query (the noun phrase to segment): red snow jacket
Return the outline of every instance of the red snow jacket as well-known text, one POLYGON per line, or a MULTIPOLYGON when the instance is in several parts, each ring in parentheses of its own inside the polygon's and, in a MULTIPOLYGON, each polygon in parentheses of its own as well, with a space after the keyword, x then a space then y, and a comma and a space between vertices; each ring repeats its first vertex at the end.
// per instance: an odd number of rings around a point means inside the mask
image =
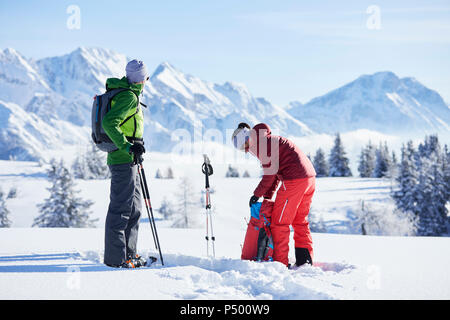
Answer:
POLYGON ((280 181, 307 178, 316 176, 315 170, 311 162, 305 154, 291 141, 283 137, 271 135, 271 129, 267 124, 261 123, 255 126, 251 132, 248 151, 260 160, 264 173, 262 179, 254 191, 254 196, 271 199, 280 181))

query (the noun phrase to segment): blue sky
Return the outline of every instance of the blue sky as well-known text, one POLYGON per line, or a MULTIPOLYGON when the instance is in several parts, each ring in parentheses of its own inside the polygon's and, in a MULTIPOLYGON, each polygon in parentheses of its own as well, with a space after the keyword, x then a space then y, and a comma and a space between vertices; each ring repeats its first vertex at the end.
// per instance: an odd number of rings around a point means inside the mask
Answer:
POLYGON ((450 1, 268 1, 264 0, 252 1, 194 1, 91 1, 78 0, 64 1, 45 0, 33 1, 0 1, 0 48, 13 47, 24 55, 35 59, 68 53, 80 46, 94 46, 108 48, 131 57, 143 59, 152 71, 160 63, 166 60, 182 71, 212 82, 236 81, 246 84, 253 95, 263 97, 282 106, 293 100, 305 102, 355 79, 360 75, 389 70, 401 77, 411 76, 438 92, 450 103, 450 1), (70 15, 66 11, 69 5, 77 5, 80 9, 80 30, 68 30, 66 23, 70 15), (372 20, 379 21, 380 29, 369 29, 366 24, 372 20), (372 5, 379 9, 379 17, 367 9, 372 5))

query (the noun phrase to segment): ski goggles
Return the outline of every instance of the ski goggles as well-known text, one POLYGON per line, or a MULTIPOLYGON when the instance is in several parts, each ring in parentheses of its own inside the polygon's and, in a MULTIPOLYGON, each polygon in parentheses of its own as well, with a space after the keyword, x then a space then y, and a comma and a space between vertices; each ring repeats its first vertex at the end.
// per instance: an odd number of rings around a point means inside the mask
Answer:
POLYGON ((233 139, 232 137, 234 147, 237 149, 242 150, 246 149, 245 148, 246 143, 249 141, 250 135, 250 130, 246 128, 239 128, 241 129, 237 129, 233 135, 233 139))

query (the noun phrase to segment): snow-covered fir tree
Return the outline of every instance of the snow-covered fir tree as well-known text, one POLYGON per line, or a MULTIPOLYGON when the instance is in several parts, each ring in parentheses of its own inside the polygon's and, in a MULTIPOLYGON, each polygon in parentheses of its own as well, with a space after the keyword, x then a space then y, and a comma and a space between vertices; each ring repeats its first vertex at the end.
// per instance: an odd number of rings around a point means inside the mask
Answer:
POLYGON ((322 149, 322 148, 317 149, 317 150, 313 160, 313 164, 314 168, 316 171, 316 177, 327 177, 329 172, 328 163, 326 158, 325 157, 325 153, 322 149))
POLYGON ((88 180, 93 179, 93 175, 91 173, 87 164, 86 158, 84 153, 77 156, 74 161, 71 168, 75 178, 79 179, 88 180))
POLYGON ((40 215, 34 219, 33 227, 74 227, 78 228, 87 227, 94 227, 96 220, 90 218, 90 208, 93 203, 82 199, 77 196, 79 192, 74 189, 75 185, 73 176, 65 166, 62 160, 59 163, 53 159, 50 164, 50 169, 46 172, 51 183, 51 187, 47 189, 50 193, 50 197, 44 200, 44 203, 38 205, 40 213, 40 215))
POLYGON ((247 171, 249 170, 245 170, 242 176, 244 178, 249 178, 250 176, 249 172, 247 171))
POLYGON ((164 197, 160 207, 158 210, 165 220, 171 220, 173 217, 175 213, 175 211, 174 204, 167 199, 167 197, 164 197))
POLYGON ((412 236, 416 234, 418 220, 413 213, 405 213, 399 210, 395 207, 395 203, 390 202, 382 203, 360 201, 359 206, 352 210, 352 215, 351 226, 355 232, 359 232, 363 235, 377 235, 400 236, 412 236))
POLYGON ((172 226, 178 228, 191 228, 195 226, 195 219, 194 214, 198 213, 199 203, 195 200, 195 196, 193 190, 192 183, 188 177, 181 177, 177 195, 178 202, 176 206, 176 218, 172 226))
POLYGON ((392 196, 395 201, 398 208, 404 212, 411 212, 417 214, 416 206, 417 204, 417 198, 416 189, 418 182, 418 177, 415 159, 415 149, 412 141, 408 141, 407 144, 402 146, 401 153, 401 160, 399 168, 399 173, 397 178, 398 188, 394 191, 392 196))
POLYGON ((448 203, 450 200, 450 151, 447 145, 444 146, 443 157, 444 161, 443 162, 444 182, 447 191, 446 195, 447 201, 448 203))
POLYGON ((11 227, 12 222, 11 221, 9 218, 10 212, 7 207, 6 202, 6 197, 3 191, 0 188, 0 228, 7 228, 11 227))
POLYGON ((416 188, 417 200, 417 211, 419 215, 419 234, 425 236, 439 236, 447 233, 447 224, 448 220, 447 215, 448 211, 446 207, 447 199, 447 188, 444 175, 444 156, 437 136, 433 135, 425 138, 424 143, 419 145, 416 161, 419 170, 418 184, 416 188))
POLYGON ((163 179, 163 176, 159 168, 158 168, 156 172, 155 177, 157 179, 163 179))
POLYGON ((388 177, 391 171, 390 172, 391 164, 391 158, 387 145, 386 141, 383 146, 380 142, 380 146, 376 149, 375 154, 375 165, 373 170, 372 177, 377 178, 379 178, 388 177))
POLYGON ((360 177, 372 177, 373 172, 375 167, 375 148, 369 140, 369 143, 363 148, 362 148, 359 161, 358 170, 360 177))
POLYGON ((439 236, 447 233, 448 211, 446 205, 448 201, 448 187, 445 177, 446 157, 445 150, 442 152, 437 136, 430 136, 425 138, 424 143, 421 143, 417 151, 414 150, 412 142, 408 142, 407 146, 402 148, 402 157, 399 170, 398 180, 398 188, 393 193, 393 197, 396 202, 398 208, 404 212, 412 212, 418 219, 418 235, 427 236, 439 236))
POLYGON ((104 152, 99 149, 91 142, 91 152, 86 154, 87 164, 90 171, 93 175, 95 179, 110 179, 110 171, 107 165, 106 156, 104 152))
POLYGON ((334 145, 330 152, 329 161, 329 176, 334 177, 348 177, 353 175, 349 167, 349 160, 346 156, 342 142, 339 133, 337 133, 335 139, 334 145))
POLYGON ((18 192, 17 187, 13 186, 13 188, 12 186, 8 193, 7 199, 12 199, 17 198, 18 192))
POLYGON ((167 170, 166 177, 166 179, 174 179, 174 176, 173 171, 171 167, 170 166, 167 170))
POLYGON ((231 164, 229 164, 228 169, 226 173, 226 177, 228 178, 232 177, 234 178, 239 177, 239 173, 237 169, 237 168, 231 166, 231 164))
POLYGON ((398 175, 399 167, 396 154, 394 151, 392 151, 391 160, 388 176, 392 179, 396 179, 396 178, 398 175))
POLYGON ((105 154, 96 147, 92 142, 85 152, 80 153, 75 160, 72 166, 72 168, 75 178, 80 179, 88 180, 95 179, 106 179, 110 178, 110 172, 108 167, 106 163, 106 159, 105 154))

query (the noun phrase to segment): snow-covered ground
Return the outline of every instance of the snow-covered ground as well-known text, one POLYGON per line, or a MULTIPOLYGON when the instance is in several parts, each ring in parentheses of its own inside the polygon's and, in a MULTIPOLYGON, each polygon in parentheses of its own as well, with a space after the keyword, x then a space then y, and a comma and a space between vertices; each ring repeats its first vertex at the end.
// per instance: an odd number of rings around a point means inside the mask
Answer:
MULTIPOLYGON (((31 228, 32 221, 38 214, 37 204, 48 196, 45 168, 31 162, 0 161, 0 186, 6 193, 12 187, 17 187, 17 198, 6 200, 13 224, 12 228, 0 230, 0 299, 450 299, 450 256, 448 252, 450 238, 361 236, 356 234, 342 234, 348 232, 349 213, 361 201, 381 203, 388 201, 391 182, 386 180, 350 178, 322 178, 317 180, 317 190, 313 203, 312 213, 324 221, 329 233, 313 233, 315 264, 290 271, 277 262, 259 263, 240 260, 240 246, 243 242, 246 228, 245 218, 249 216, 248 199, 257 183, 259 171, 251 162, 242 164, 239 170, 248 169, 252 178, 224 178, 228 164, 216 165, 211 181, 214 192, 212 196, 216 254, 216 259, 207 258, 204 224, 204 211, 200 206, 203 177, 200 170, 201 161, 173 163, 162 154, 148 154, 145 164, 153 206, 157 210, 164 197, 175 204, 181 176, 185 174, 190 178, 199 203, 196 229, 174 229, 156 213, 158 230, 165 266, 157 264, 150 268, 135 270, 113 270, 102 265, 104 233, 103 228, 109 196, 109 180, 76 181, 81 197, 95 201, 92 217, 99 219, 96 229, 49 229, 31 228), (164 172, 169 166, 173 168, 176 178, 172 180, 153 179, 157 168, 164 172)), ((138 247, 142 255, 157 255, 146 215, 141 222, 138 247)))

